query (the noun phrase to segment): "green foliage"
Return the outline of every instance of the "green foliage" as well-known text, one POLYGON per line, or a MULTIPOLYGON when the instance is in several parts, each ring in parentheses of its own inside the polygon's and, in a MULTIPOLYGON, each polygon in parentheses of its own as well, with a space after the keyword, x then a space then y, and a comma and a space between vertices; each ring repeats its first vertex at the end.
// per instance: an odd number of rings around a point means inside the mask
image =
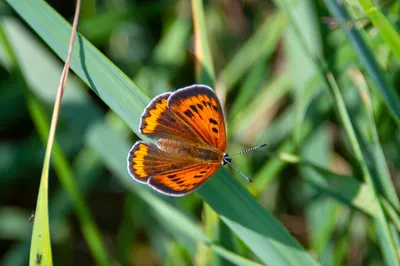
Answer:
POLYGON ((173 1, 84 1, 71 64, 74 75, 70 75, 63 100, 49 175, 50 186, 38 189, 52 107, 63 61, 66 57, 73 3, 54 9, 42 0, 8 0, 1 5, 0 44, 0 109, 5 116, 1 117, 0 164, 0 237, 6 245, 0 265, 27 265, 31 243, 39 252, 31 254, 30 265, 115 265, 374 265, 399 265, 400 206, 396 187, 400 165, 398 121, 400 112, 399 95, 395 88, 399 87, 398 18, 399 3, 387 1, 373 7, 371 1, 346 1, 343 5, 336 1, 275 1, 275 6, 264 1, 173 1), (141 136, 137 130, 141 113, 152 96, 198 82, 213 85, 225 107, 228 130, 228 153, 267 142, 268 148, 234 158, 235 165, 255 180, 253 186, 228 168, 222 168, 197 192, 179 199, 163 196, 132 180, 126 170, 126 156, 131 145, 141 136), (34 225, 39 227, 40 236, 32 232, 29 217, 40 195, 38 206, 45 206, 34 225), (52 246, 41 246, 43 237, 50 238, 52 246), (356 23, 369 18, 371 23, 356 23), (49 205, 41 204, 47 196, 49 205))

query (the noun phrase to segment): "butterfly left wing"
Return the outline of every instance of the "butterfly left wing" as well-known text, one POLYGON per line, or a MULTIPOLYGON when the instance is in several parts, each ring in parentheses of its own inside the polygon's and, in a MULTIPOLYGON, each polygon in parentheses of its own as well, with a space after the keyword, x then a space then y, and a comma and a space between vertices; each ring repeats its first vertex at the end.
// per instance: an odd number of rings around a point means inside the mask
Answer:
POLYGON ((181 156, 161 150, 155 145, 137 141, 128 154, 128 170, 134 179, 142 183, 146 183, 158 191, 165 194, 173 196, 182 196, 200 187, 212 174, 216 172, 221 165, 220 163, 209 163, 191 158, 181 156))

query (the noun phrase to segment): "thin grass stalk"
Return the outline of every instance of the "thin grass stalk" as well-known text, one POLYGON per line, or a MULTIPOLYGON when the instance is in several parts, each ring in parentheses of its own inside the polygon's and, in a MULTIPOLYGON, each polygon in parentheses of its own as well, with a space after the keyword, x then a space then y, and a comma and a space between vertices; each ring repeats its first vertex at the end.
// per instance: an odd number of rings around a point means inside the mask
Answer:
POLYGON ((388 265, 400 265, 397 257, 396 248, 390 233, 389 227, 381 206, 376 195, 376 191, 363 155, 360 149, 360 146, 356 137, 352 126, 343 100, 332 74, 328 71, 327 66, 321 59, 309 50, 307 45, 291 15, 288 8, 286 6, 288 2, 284 1, 278 5, 281 6, 287 14, 290 22, 304 50, 314 62, 318 72, 327 88, 332 92, 339 110, 341 118, 351 143, 357 159, 363 172, 367 184, 370 188, 374 198, 378 206, 378 217, 376 220, 377 228, 380 242, 381 250, 388 265))
MULTIPOLYGON (((345 176, 334 173, 326 169, 316 165, 314 163, 302 160, 297 154, 281 153, 274 156, 285 162, 291 164, 296 164, 302 167, 306 167, 310 168, 319 174, 323 180, 322 182, 316 181, 306 176, 304 177, 307 182, 309 182, 325 191, 334 198, 344 202, 348 205, 368 215, 373 218, 377 218, 376 205, 369 187, 365 184, 350 176, 345 176), (351 188, 351 194, 346 190, 351 188), (354 194, 355 190, 358 194, 354 194)), ((380 201, 384 211, 386 213, 395 229, 400 233, 400 219, 396 210, 385 198, 379 196, 379 201, 380 201)))
POLYGON ((201 29, 206 29, 205 23, 203 2, 200 0, 191 0, 192 7, 192 11, 194 31, 194 37, 195 41, 194 48, 195 46, 196 66, 196 80, 203 84, 209 85, 213 87, 215 83, 215 73, 210 50, 208 44, 208 38, 206 32, 201 29))
MULTIPOLYGON (((30 265, 34 265, 36 263, 44 263, 47 265, 53 265, 49 224, 48 209, 48 169, 49 161, 48 157, 45 157, 42 173, 39 189, 37 204, 36 210, 34 214, 34 229, 32 235, 30 257, 30 265), (33 240, 37 238, 37 242, 33 240)), ((0 31, 0 38, 6 48, 13 69, 20 78, 21 84, 23 88, 27 88, 28 86, 25 81, 26 80, 21 70, 18 66, 18 62, 16 57, 3 29, 5 28, 1 24, 0 31)), ((30 106, 28 102, 28 108, 30 106)))
MULTIPOLYGON (((195 44, 196 70, 196 79, 198 83, 211 85, 215 85, 215 75, 212 57, 210 51, 208 44, 207 32, 203 30, 206 29, 203 4, 201 0, 192 0, 192 16, 193 20, 195 44)), ((218 241, 220 220, 214 210, 204 201, 203 206, 203 212, 204 220, 203 220, 206 236, 212 241, 218 241)), ((208 254, 206 263, 212 265, 218 264, 220 258, 213 253, 208 254)), ((212 250, 208 250, 203 252, 209 253, 212 250)))
POLYGON ((359 0, 359 2, 373 24, 379 31, 382 37, 388 45, 392 52, 396 57, 399 62, 400 60, 400 36, 390 23, 383 13, 379 11, 379 10, 374 4, 371 0, 359 0))
POLYGON ((63 94, 69 70, 69 67, 76 30, 79 17, 80 5, 80 0, 78 0, 73 25, 67 57, 61 76, 60 83, 57 90, 56 100, 54 106, 49 135, 46 150, 43 166, 36 211, 36 217, 33 228, 30 255, 30 265, 40 264, 42 260, 47 265, 52 265, 52 260, 48 211, 48 189, 50 161, 53 144, 55 136, 56 128, 63 94), (43 241, 42 239, 42 234, 47 235, 43 241))
POLYGON ((338 111, 343 124, 353 149, 356 158, 363 173, 366 182, 370 189, 377 206, 377 218, 374 220, 378 231, 381 236, 379 238, 381 250, 384 255, 385 260, 388 265, 400 265, 397 255, 395 244, 391 235, 389 226, 378 198, 376 190, 369 170, 353 127, 342 96, 334 78, 332 74, 328 73, 327 78, 330 84, 330 88, 336 101, 338 111))
POLYGON ((388 83, 384 75, 373 54, 365 42, 357 28, 353 26, 348 27, 350 21, 352 26, 351 18, 341 1, 331 0, 325 0, 326 5, 340 23, 344 31, 348 37, 363 66, 364 66, 370 77, 376 85, 386 104, 390 112, 399 126, 400 122, 400 99, 394 88, 388 83))
MULTIPOLYGON (((55 112, 52 119, 53 126, 49 136, 49 126, 47 120, 47 116, 41 105, 28 87, 25 82, 22 86, 27 103, 28 109, 30 111, 32 118, 41 138, 44 141, 49 137, 48 147, 50 150, 46 150, 46 156, 50 156, 51 150, 54 148, 54 163, 56 172, 63 186, 66 190, 72 200, 81 222, 83 233, 94 258, 99 265, 111 265, 108 261, 107 254, 102 242, 99 231, 94 223, 89 210, 82 197, 73 178, 70 167, 64 155, 60 146, 55 138, 55 130, 54 121, 57 121, 64 87, 67 79, 70 59, 72 51, 72 45, 76 30, 79 15, 79 2, 78 2, 69 48, 68 55, 69 59, 67 60, 63 70, 56 101, 55 108, 55 112), (50 137, 53 140, 50 142, 50 137)), ((40 251, 34 252, 31 251, 30 262, 47 264, 51 259, 51 248, 49 253, 40 251)), ((25 79, 18 65, 18 62, 12 50, 9 49, 9 54, 12 55, 12 61, 23 83, 25 79)), ((49 228, 48 217, 47 222, 43 222, 40 213, 37 209, 34 222, 38 223, 42 222, 41 227, 45 225, 49 228)), ((40 184, 45 184, 44 188, 48 187, 48 173, 40 184)), ((36 234, 40 240, 46 235, 40 232, 36 234)), ((39 191, 47 198, 47 189, 39 191)), ((46 160, 44 168, 49 167, 49 160, 46 160)), ((43 206, 45 200, 39 200, 43 206)), ((33 242, 31 250, 36 246, 33 242)), ((48 206, 47 208, 47 218, 48 216, 48 206)))
POLYGON ((382 193, 387 200, 392 204, 397 211, 400 211, 400 202, 393 184, 391 178, 389 170, 383 150, 380 143, 378 132, 375 121, 372 101, 367 82, 364 77, 360 71, 355 69, 349 70, 349 75, 352 80, 359 91, 359 94, 362 101, 367 115, 369 132, 371 136, 371 145, 374 149, 374 152, 372 152, 377 171, 378 177, 382 187, 382 193))

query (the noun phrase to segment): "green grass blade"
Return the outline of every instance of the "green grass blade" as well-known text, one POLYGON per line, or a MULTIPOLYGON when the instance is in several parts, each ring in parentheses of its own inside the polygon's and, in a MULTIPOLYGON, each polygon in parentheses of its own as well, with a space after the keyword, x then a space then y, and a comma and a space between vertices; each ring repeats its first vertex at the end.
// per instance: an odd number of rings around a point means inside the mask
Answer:
POLYGON ((359 2, 375 27, 378 29, 383 38, 399 61, 400 61, 400 37, 396 30, 393 27, 385 16, 379 10, 374 4, 371 0, 359 0, 359 2))
MULTIPOLYGON (((70 167, 60 146, 56 140, 54 143, 54 164, 59 177, 62 184, 71 199, 81 225, 82 232, 94 258, 98 265, 111 265, 110 259, 108 257, 108 253, 105 248, 103 241, 102 241, 100 232, 95 223, 90 212, 90 210, 83 198, 81 193, 78 188, 72 174, 70 167)), ((46 122, 44 113, 45 113, 35 97, 31 93, 29 100, 32 111, 32 117, 42 138, 46 136, 49 126, 46 122)))
MULTIPOLYGON (((279 155, 279 159, 288 163, 300 164, 300 166, 308 168, 320 177, 319 179, 312 178, 309 176, 302 176, 306 181, 312 184, 334 198, 341 201, 350 206, 374 218, 378 218, 377 209, 378 208, 373 194, 367 184, 363 183, 352 177, 333 173, 328 170, 315 165, 312 163, 300 160, 298 156, 291 154, 283 153, 279 155)), ((379 199, 386 213, 387 213, 396 229, 400 232, 400 219, 394 207, 386 200, 382 196, 379 199)))
MULTIPOLYGON (((192 14, 195 37, 194 35, 195 43, 195 56, 197 59, 196 65, 197 69, 202 69, 199 76, 199 73, 196 78, 197 82, 201 84, 207 84, 213 86, 215 85, 215 75, 213 61, 208 43, 207 33, 205 23, 203 0, 192 0, 192 14), (208 75, 204 75, 204 73, 211 73, 208 75)), ((205 202, 203 203, 204 223, 205 233, 212 242, 217 243, 219 238, 219 225, 220 221, 217 215, 210 205, 205 202)), ((217 265, 221 265, 221 258, 212 253, 210 255, 210 250, 204 250, 204 257, 208 258, 204 262, 204 264, 217 265)))
POLYGON ((210 246, 211 250, 234 263, 252 262, 242 257, 225 250, 220 245, 215 245, 213 241, 209 239, 191 219, 187 217, 180 211, 164 201, 160 195, 152 191, 148 188, 133 182, 130 177, 126 175, 124 165, 125 151, 130 145, 126 142, 122 141, 120 137, 112 130, 105 125, 99 123, 90 129, 87 137, 89 146, 96 151, 102 158, 107 166, 113 171, 123 184, 135 193, 152 209, 160 223, 170 230, 173 235, 177 231, 197 242, 199 241, 210 246))
POLYGON ((223 257, 227 260, 236 265, 256 266, 262 266, 262 264, 257 263, 244 258, 222 247, 214 245, 211 245, 211 249, 217 254, 218 254, 222 257, 223 257))
MULTIPOLYGON (((51 152, 46 152, 43 165, 36 208, 31 243, 29 264, 34 265, 42 263, 45 265, 53 265, 52 260, 52 256, 48 209, 48 188, 49 178, 50 160, 51 152)), ((17 59, 9 42, 8 41, 2 24, 0 27, 0 39, 7 50, 7 52, 11 60, 12 66, 17 74, 24 83, 25 79, 18 65, 17 59)), ((27 84, 25 83, 21 86, 27 90, 27 84)), ((28 103, 29 106, 33 106, 32 105, 28 103)), ((29 102, 29 99, 26 100, 29 102)))
POLYGON ((362 64, 363 64, 369 75, 376 85, 386 104, 398 123, 400 120, 400 101, 399 97, 394 89, 387 81, 375 58, 365 42, 362 37, 360 33, 356 27, 348 27, 348 23, 351 19, 346 10, 343 4, 338 2, 334 0, 325 0, 327 6, 332 13, 342 26, 342 28, 345 32, 359 57, 362 64))
MULTIPOLYGON (((101 161, 94 152, 86 149, 79 154, 75 162, 74 172, 78 183, 79 189, 82 193, 86 193, 96 182, 100 174, 103 167, 100 163, 101 161)), ((50 227, 57 226, 64 217, 71 212, 72 207, 69 197, 64 190, 60 189, 50 199, 51 204, 49 213, 51 213, 50 220, 50 227)), ((9 250, 3 258, 4 265, 25 266, 29 253, 29 243, 24 241, 17 244, 9 250)), ((52 235, 53 241, 55 241, 54 233, 52 235)))
POLYGON ((43 171, 40 184, 35 214, 35 218, 32 235, 32 239, 31 243, 29 264, 32 265, 42 263, 45 265, 53 265, 52 260, 51 244, 50 235, 48 212, 48 183, 49 159, 47 156, 44 161, 43 171))
POLYGON ((210 50, 208 44, 208 39, 206 31, 204 31, 205 25, 203 2, 200 0, 192 0, 192 12, 194 28, 195 38, 195 42, 196 68, 196 80, 202 83, 207 85, 214 86, 215 82, 215 73, 210 50))
MULTIPOLYGON (((307 265, 306 263, 313 265, 311 260, 302 264, 296 264, 297 251, 302 248, 292 243, 282 243, 274 240, 280 235, 278 223, 271 217, 267 220, 260 211, 261 205, 256 206, 258 210, 251 206, 254 205, 245 198, 250 196, 247 192, 243 193, 244 187, 232 185, 232 177, 226 177, 220 174, 219 178, 214 178, 209 181, 225 179, 225 183, 230 184, 230 188, 225 188, 224 184, 220 184, 220 188, 216 187, 216 194, 208 193, 215 201, 211 203, 207 202, 216 210, 231 229, 248 244, 254 242, 254 238, 261 238, 258 243, 256 254, 266 253, 263 259, 272 262, 273 265, 307 265), (236 202, 231 196, 237 194, 244 194, 246 197, 241 200, 245 203, 246 208, 236 207, 236 202), (246 221, 248 217, 255 214, 258 216, 257 227, 252 225, 250 230, 243 226, 253 221, 246 221), (233 214, 229 214, 225 209, 231 209, 236 212, 233 214), (231 202, 229 206, 225 205, 228 196, 231 202), (288 258, 284 258, 285 251, 291 254, 288 258), (270 247, 276 249, 275 253, 270 251, 270 247), (272 238, 272 241, 268 241, 262 238, 272 238), (215 197, 223 192, 223 195, 215 199, 215 197), (268 228, 273 228, 266 234, 268 228), (240 220, 234 216, 240 216, 240 220), (239 187, 240 191, 236 191, 239 187), (267 244, 273 247, 266 246, 267 244)), ((136 193, 156 212, 159 217, 163 217, 163 221, 171 223, 173 228, 196 240, 208 243, 212 242, 200 232, 190 221, 161 200, 158 194, 150 193, 150 189, 133 182, 130 177, 126 175, 124 166, 125 150, 129 147, 128 143, 122 141, 121 138, 103 125, 99 124, 95 128, 91 129, 87 136, 89 146, 99 153, 108 167, 119 177, 121 182, 127 187, 136 193)), ((302 261, 299 257, 297 261, 302 261)))
MULTIPOLYGON (((356 137, 340 92, 338 89, 336 84, 333 79, 332 74, 328 75, 329 79, 326 79, 326 65, 317 57, 313 56, 312 52, 307 49, 306 43, 302 40, 301 44, 303 45, 305 50, 313 59, 318 68, 318 72, 324 80, 326 85, 333 93, 344 126, 351 143, 357 159, 362 170, 365 179, 373 194, 375 202, 377 203, 378 209, 378 218, 374 220, 379 237, 379 241, 381 248, 381 250, 384 254, 385 261, 390 265, 398 265, 398 263, 395 246, 390 234, 389 227, 377 198, 375 188, 372 182, 371 176, 364 157, 360 149, 360 146, 356 137)), ((335 5, 338 3, 334 1, 327 1, 328 5, 335 5)), ((387 93, 387 87, 384 87, 381 92, 387 93)), ((301 33, 297 30, 295 30, 297 35, 301 33)), ((380 81, 386 81, 383 79, 377 79, 380 81)), ((395 103, 394 108, 399 107, 395 103)), ((398 118, 396 112, 394 112, 396 118, 398 118)), ((366 65, 367 68, 372 66, 366 65)), ((371 54, 372 61, 374 59, 371 54)), ((293 20, 290 21, 294 24, 293 20)), ((385 100, 388 100, 386 96, 385 100)), ((377 66, 375 62, 375 66, 377 66)))
MULTIPOLYGON (((79 36, 75 41, 71 63, 71 67, 85 83, 87 83, 99 97, 119 115, 136 133, 140 121, 133 114, 141 114, 149 101, 149 99, 121 70, 117 68, 102 54, 92 45, 79 36), (91 78, 96 75, 96 80, 91 78), (100 68, 95 66, 103 66, 100 68)), ((44 40, 55 52, 59 57, 65 59, 67 52, 66 45, 68 42, 70 28, 64 19, 57 13, 52 10, 48 4, 40 0, 28 1, 11 0, 7 1, 44 40)))
MULTIPOLYGON (((53 145, 53 163, 58 177, 62 185, 67 192, 72 201, 81 225, 82 231, 94 258, 99 265, 110 265, 108 254, 105 248, 98 229, 90 213, 89 209, 82 196, 77 186, 68 162, 56 138, 53 145)), ((26 84, 22 88, 24 92, 28 108, 30 112, 36 128, 43 142, 45 143, 48 136, 49 128, 48 117, 42 105, 31 90, 26 84)), ((5 21, 5 25, 7 28, 9 33, 13 33, 14 41, 16 40, 23 41, 24 39, 20 28, 15 24, 10 21, 5 21)), ((25 59, 23 52, 19 51, 20 61, 25 59)), ((25 65, 30 63, 25 62, 25 65)), ((14 47, 18 47, 16 44, 14 47)))
MULTIPOLYGON (((393 240, 391 237, 388 224, 386 220, 382 209, 377 197, 375 188, 371 178, 371 175, 366 163, 365 158, 360 148, 360 145, 357 139, 341 94, 333 78, 332 74, 328 74, 326 66, 319 58, 314 56, 312 52, 308 48, 304 40, 301 37, 301 43, 306 52, 314 61, 320 75, 324 80, 325 85, 329 88, 334 96, 343 124, 345 128, 357 160, 362 171, 365 179, 373 194, 376 203, 378 207, 378 218, 374 220, 379 237, 379 242, 386 262, 390 265, 398 265, 398 261, 393 240)), ((330 8, 339 8, 335 5, 339 3, 335 1, 327 1, 326 1, 330 8)), ((388 88, 386 85, 381 92, 386 93, 388 88)), ((295 25, 295 32, 300 36, 300 31, 299 31, 295 25)), ((385 82, 384 78, 377 80, 385 82)), ((295 24, 293 20, 291 21, 293 27, 295 24)), ((396 111, 394 113, 396 118, 398 119, 396 111)), ((393 108, 399 107, 396 103, 393 108)), ((373 62, 374 60, 371 54, 370 56, 373 62)), ((367 64, 367 68, 373 69, 367 64)), ((394 93, 392 89, 390 93, 394 93)), ((394 94, 394 98, 398 95, 394 94)), ((388 100, 387 96, 384 100, 388 100)), ((377 66, 375 62, 375 66, 377 66)), ((378 86, 382 84, 378 84, 378 86)))
MULTIPOLYGON (((217 172, 216 177, 206 183, 203 187, 199 189, 199 193, 206 201, 220 216, 230 229, 236 233, 262 261, 276 265, 284 264, 289 265, 300 262, 293 259, 299 255, 296 251, 300 246, 294 241, 293 243, 289 238, 283 242, 265 241, 265 232, 260 231, 262 227, 256 221, 269 220, 269 228, 278 228, 279 224, 273 219, 266 219, 268 213, 262 216, 262 208, 244 188, 236 183, 232 182, 231 178, 226 173, 225 168, 217 172), (222 190, 210 194, 210 189, 229 187, 229 193, 239 196, 239 201, 224 202, 224 196, 228 199, 230 195, 223 195, 222 190), (246 225, 249 221, 250 213, 259 213, 260 217, 252 222, 255 222, 250 228, 246 225), (248 207, 239 207, 238 203, 245 203, 248 207), (292 250, 292 255, 288 256, 286 249, 292 250), (233 210, 233 212, 226 212, 227 209, 233 210), (264 249, 268 244, 268 250, 264 249)), ((206 28, 204 24, 199 22, 204 21, 201 0, 193 0, 193 17, 195 28, 195 34, 199 36, 206 36, 206 28)), ((201 68, 209 69, 213 69, 211 55, 207 52, 209 50, 206 38, 201 47, 205 51, 199 50, 195 52, 210 57, 208 58, 204 57, 200 63, 205 65, 201 68)), ((283 240, 279 235, 273 235, 273 231, 269 231, 268 236, 272 239, 279 238, 283 240)), ((198 79, 202 83, 207 77, 199 76, 198 79)), ((214 79, 211 83, 215 83, 214 79)))
MULTIPOLYGON (((316 106, 309 106, 318 111, 312 117, 308 117, 302 122, 300 127, 295 130, 299 131, 296 135, 296 140, 291 139, 287 139, 276 149, 275 153, 279 154, 294 153, 298 147, 300 145, 306 141, 309 136, 311 136, 312 132, 318 127, 322 120, 328 112, 330 108, 330 100, 325 98, 317 102, 316 106)), ((254 188, 257 193, 259 193, 273 181, 273 180, 284 167, 287 163, 275 157, 273 158, 258 171, 255 178, 257 181, 255 184, 254 188)), ((291 110, 290 115, 294 116, 294 110, 291 110)), ((278 133, 282 131, 278 126, 278 133)))
POLYGON ((228 91, 243 77, 248 69, 261 57, 268 57, 272 54, 279 42, 286 24, 286 20, 283 14, 279 12, 268 17, 252 36, 234 56, 219 74, 219 79, 221 79, 224 85, 227 87, 228 91), (260 48, 260 43, 262 44, 260 48))
MULTIPOLYGON (((268 59, 264 56, 256 60, 256 61, 243 79, 243 81, 240 87, 238 94, 235 98, 235 100, 232 104, 230 108, 229 113, 227 113, 229 123, 239 113, 250 103, 253 98, 254 100, 258 88, 266 78, 266 74, 268 67, 264 62, 268 59)), ((232 131, 228 132, 229 136, 232 131)))
POLYGON ((349 71, 349 75, 352 79, 359 92, 367 117, 368 135, 372 137, 365 137, 363 138, 369 142, 370 146, 374 148, 374 152, 372 152, 377 171, 378 179, 381 185, 383 190, 383 194, 394 207, 400 212, 400 202, 393 184, 391 178, 389 170, 383 150, 379 139, 377 127, 375 121, 372 100, 367 83, 364 77, 360 71, 354 70, 353 71, 349 71))
POLYGON ((238 139, 245 143, 252 141, 254 143, 259 143, 260 135, 265 132, 268 124, 268 116, 271 111, 272 107, 281 101, 289 92, 291 83, 287 76, 283 75, 277 75, 272 79, 263 84, 258 95, 251 103, 248 107, 242 109, 232 120, 231 126, 232 130, 232 135, 234 139, 238 139), (251 127, 251 131, 247 130, 251 127))
MULTIPOLYGON (((205 202, 203 204, 203 218, 204 230, 206 235, 212 242, 213 243, 219 243, 220 229, 220 220, 216 212, 205 202)), ((204 264, 215 265, 220 265, 221 263, 221 258, 215 255, 216 254, 211 252, 210 253, 211 249, 203 251, 206 252, 205 256, 207 259, 204 264)))
MULTIPOLYGON (((385 211, 385 212, 390 218, 393 223, 393 224, 392 228, 397 231, 400 232, 400 218, 397 211, 395 209, 387 200, 383 199, 381 199, 381 203, 383 208, 385 211)), ((397 238, 398 233, 396 233, 393 237, 398 248, 400 245, 396 238, 397 238)))
POLYGON ((363 173, 366 183, 370 189, 377 207, 377 217, 375 220, 376 227, 379 234, 379 238, 381 250, 384 255, 385 260, 388 265, 400 265, 397 255, 395 245, 390 232, 389 226, 378 198, 374 183, 373 183, 370 171, 365 160, 365 157, 362 151, 354 130, 341 93, 337 86, 332 74, 328 74, 328 78, 337 106, 342 122, 351 143, 354 153, 363 173))
MULTIPOLYGON (((227 224, 264 262, 276 265, 318 265, 313 259, 259 203, 223 169, 202 187, 199 193, 217 212, 227 224)), ((136 132, 139 121, 139 116, 150 99, 132 83, 129 79, 95 48, 80 36, 74 50, 71 65, 75 73, 91 86, 94 91, 136 132)), ((49 45, 61 58, 65 58, 65 48, 69 32, 69 25, 45 3, 37 0, 33 1, 9 0, 9 2, 19 13, 49 45)), ((121 158, 125 158, 127 154, 121 154, 121 158)), ((145 187, 141 186, 140 191, 144 191, 145 187)), ((120 171, 126 171, 125 167, 120 171)), ((129 178, 128 174, 124 174, 129 178)))

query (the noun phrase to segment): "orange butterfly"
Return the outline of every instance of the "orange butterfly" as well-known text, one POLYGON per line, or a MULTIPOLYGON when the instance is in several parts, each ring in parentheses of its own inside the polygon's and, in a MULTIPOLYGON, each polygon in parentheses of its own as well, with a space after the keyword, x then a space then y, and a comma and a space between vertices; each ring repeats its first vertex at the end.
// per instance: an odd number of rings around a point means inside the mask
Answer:
MULTIPOLYGON (((226 137, 225 124, 222 107, 216 95, 210 87, 203 85, 193 85, 178 90, 173 93, 169 92, 158 95, 151 101, 142 114, 139 127, 141 133, 157 140, 157 144, 151 144, 141 141, 137 141, 130 150, 128 157, 128 171, 135 180, 142 183, 146 183, 154 189, 164 194, 172 196, 183 196, 197 189, 217 171, 221 165, 230 164, 243 176, 247 177, 231 164, 231 158, 225 153, 226 145, 226 137)), ((233 155, 236 155, 264 146, 264 144, 233 155)))

